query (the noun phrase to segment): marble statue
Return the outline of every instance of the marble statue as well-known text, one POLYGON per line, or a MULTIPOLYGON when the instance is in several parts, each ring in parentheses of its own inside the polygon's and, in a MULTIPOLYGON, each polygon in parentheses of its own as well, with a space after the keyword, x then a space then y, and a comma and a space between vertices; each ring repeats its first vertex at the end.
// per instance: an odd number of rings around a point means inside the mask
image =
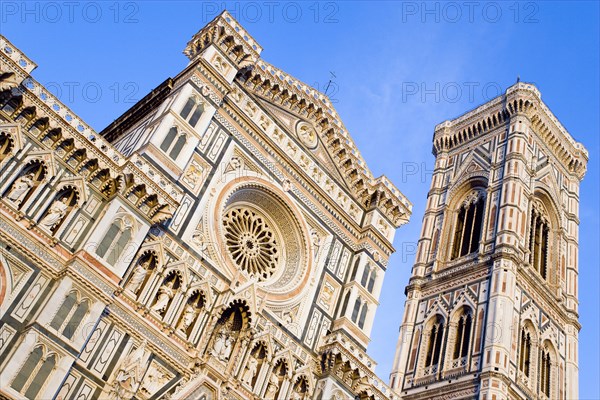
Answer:
POLYGON ((33 174, 26 174, 16 179, 7 195, 8 199, 12 201, 18 205, 20 205, 33 186, 33 174))
POLYGON ((242 377, 242 381, 248 385, 252 385, 252 380, 256 374, 258 366, 258 362, 256 358, 250 354, 249 359, 242 377))
POLYGON ((169 302, 173 297, 176 291, 173 288, 174 284, 174 280, 170 280, 165 284, 162 285, 158 291, 157 299, 155 304, 151 309, 156 312, 161 313, 165 311, 167 306, 168 306, 169 302))
POLYGON ((60 223, 66 214, 68 207, 68 197, 64 197, 59 200, 55 200, 49 209, 47 213, 40 222, 40 225, 46 228, 51 230, 60 223))

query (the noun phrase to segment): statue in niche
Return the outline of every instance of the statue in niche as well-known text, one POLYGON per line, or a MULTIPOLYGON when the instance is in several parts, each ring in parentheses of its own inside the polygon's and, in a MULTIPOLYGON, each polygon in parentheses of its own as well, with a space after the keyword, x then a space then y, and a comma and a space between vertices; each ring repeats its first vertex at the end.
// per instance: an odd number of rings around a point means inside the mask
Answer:
POLYGON ((269 382, 267 390, 265 394, 265 400, 274 400, 277 394, 277 392, 279 388, 279 380, 276 374, 272 373, 269 378, 269 382))
POLYGON ((170 301, 173 297, 175 293, 174 287, 175 279, 171 279, 165 283, 159 288, 156 302, 151 309, 159 313, 163 313, 168 305, 170 301))
POLYGON ((22 176, 16 179, 7 195, 8 199, 14 202, 15 204, 20 205, 29 192, 33 185, 34 175, 30 173, 22 176))
POLYGON ((211 354, 221 361, 228 361, 232 351, 233 347, 233 338, 226 325, 222 325, 222 326, 217 333, 213 345, 213 349, 211 350, 211 354))
POLYGON ((69 206, 67 197, 62 197, 64 198, 55 200, 49 209, 47 213, 40 222, 40 225, 50 230, 54 229, 62 220, 66 214, 69 206))
POLYGON ((148 268, 150 267, 151 261, 151 256, 143 262, 136 265, 128 282, 125 288, 136 295, 141 286, 148 272, 148 268))
POLYGON ((252 355, 251 356, 250 354, 249 359, 242 377, 242 382, 246 383, 247 385, 251 386, 252 382, 253 379, 256 374, 258 366, 258 362, 256 358, 252 355))
POLYGON ((181 319, 177 327, 177 331, 178 330, 185 334, 194 321, 200 310, 198 308, 195 304, 191 304, 187 303, 183 311, 181 319))
POLYGON ((305 379, 300 379, 302 380, 297 381, 292 390, 290 399, 293 400, 302 400, 306 398, 307 394, 307 385, 305 379))
POLYGON ((294 388, 291 395, 291 400, 302 400, 304 399, 304 395, 299 391, 301 389, 297 388, 294 388))

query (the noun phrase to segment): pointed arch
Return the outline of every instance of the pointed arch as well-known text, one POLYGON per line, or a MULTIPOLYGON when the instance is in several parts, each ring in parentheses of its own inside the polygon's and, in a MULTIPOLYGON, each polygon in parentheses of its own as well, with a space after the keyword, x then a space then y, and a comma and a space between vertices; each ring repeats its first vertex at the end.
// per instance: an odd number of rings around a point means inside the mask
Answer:
POLYGON ((65 297, 50 323, 50 327, 68 339, 72 339, 84 320, 90 309, 90 300, 87 298, 83 298, 78 290, 71 290, 65 297))
POLYGON ((43 390, 48 380, 58 361, 58 356, 53 352, 48 351, 42 343, 35 346, 19 369, 19 371, 11 383, 12 388, 29 399, 36 399, 43 390))
POLYGON ((539 375, 539 384, 540 390, 547 398, 551 399, 557 397, 556 383, 557 379, 556 375, 557 375, 556 367, 557 361, 557 353, 554 346, 550 340, 545 340, 540 348, 539 375))
POLYGON ((358 322, 358 327, 362 329, 364 328, 364 326, 368 310, 368 306, 367 302, 364 302, 361 309, 360 316, 358 322))
POLYGON ((441 362, 443 341, 444 341, 445 320, 443 316, 439 314, 435 314, 428 321, 425 326, 424 335, 422 359, 424 369, 423 371, 425 375, 436 373, 439 369, 438 367, 441 362))
POLYGON ((355 301, 351 317, 352 322, 356 323, 358 318, 361 307, 362 301, 360 297, 358 297, 355 301))
POLYGON ((534 198, 531 203, 528 240, 529 244, 529 263, 533 270, 537 272, 541 278, 554 284, 558 284, 558 277, 560 276, 559 265, 559 232, 561 227, 559 209, 552 198, 547 191, 538 189, 534 193, 534 198))
POLYGON ((72 211, 78 204, 80 200, 80 195, 76 187, 71 185, 65 185, 58 191, 42 216, 39 221, 39 225, 48 230, 53 234, 57 232, 60 227, 72 211))
POLYGON ((519 338, 519 346, 518 369, 520 374, 529 382, 535 381, 534 373, 537 362, 537 332, 531 320, 525 320, 522 325, 519 338))
POLYGON ((44 161, 36 159, 31 160, 25 165, 4 194, 12 203, 16 205, 17 209, 21 209, 47 176, 47 169, 44 161))
POLYGON ((464 358, 468 356, 472 344, 473 318, 473 311, 471 307, 467 306, 462 306, 456 310, 452 318, 451 329, 452 329, 450 350, 452 348, 452 361, 459 361, 456 366, 453 363, 452 367, 460 367, 466 365, 466 362, 462 362, 464 358))
POLYGON ((115 265, 123 258, 125 251, 130 247, 132 239, 136 230, 136 226, 132 217, 127 214, 117 214, 114 221, 109 226, 96 249, 96 254, 101 258, 111 265, 115 265))
POLYGON ((242 332, 244 332, 250 327, 250 317, 249 308, 245 301, 236 299, 222 312, 214 327, 206 352, 218 360, 224 363, 229 363, 232 355, 237 353, 241 340, 242 332))
POLYGON ((195 96, 189 97, 181 111, 180 115, 183 119, 187 121, 190 126, 195 127, 204 111, 204 106, 202 102, 198 100, 195 96))
POLYGON ((454 229, 451 259, 458 258, 470 254, 479 250, 479 243, 481 236, 482 225, 485 202, 485 195, 483 191, 472 191, 464 200, 460 205, 457 212, 454 229))

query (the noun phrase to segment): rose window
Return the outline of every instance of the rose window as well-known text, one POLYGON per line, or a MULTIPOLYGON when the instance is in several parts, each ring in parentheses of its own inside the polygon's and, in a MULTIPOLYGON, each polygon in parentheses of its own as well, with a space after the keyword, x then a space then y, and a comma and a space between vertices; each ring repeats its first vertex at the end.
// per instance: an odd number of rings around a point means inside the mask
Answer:
POLYGON ((238 267, 250 274, 257 277, 261 280, 268 279, 275 271, 278 265, 279 258, 278 251, 278 246, 273 232, 262 217, 249 209, 243 208, 232 208, 224 215, 225 241, 226 246, 233 260, 238 267))

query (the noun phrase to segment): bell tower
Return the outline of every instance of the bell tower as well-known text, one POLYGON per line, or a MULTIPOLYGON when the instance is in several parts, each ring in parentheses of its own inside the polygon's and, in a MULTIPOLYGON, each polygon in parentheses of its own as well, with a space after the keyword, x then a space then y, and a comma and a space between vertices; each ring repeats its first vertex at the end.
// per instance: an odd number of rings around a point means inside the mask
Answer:
POLYGON ((578 302, 577 298, 579 185, 585 173, 588 154, 582 144, 576 142, 541 100, 541 95, 534 85, 520 82, 508 88, 504 94, 452 121, 446 121, 436 127, 433 140, 435 166, 415 262, 406 292, 407 296, 390 384, 405 400, 442 398, 495 400, 508 399, 569 399, 578 397, 578 302))

